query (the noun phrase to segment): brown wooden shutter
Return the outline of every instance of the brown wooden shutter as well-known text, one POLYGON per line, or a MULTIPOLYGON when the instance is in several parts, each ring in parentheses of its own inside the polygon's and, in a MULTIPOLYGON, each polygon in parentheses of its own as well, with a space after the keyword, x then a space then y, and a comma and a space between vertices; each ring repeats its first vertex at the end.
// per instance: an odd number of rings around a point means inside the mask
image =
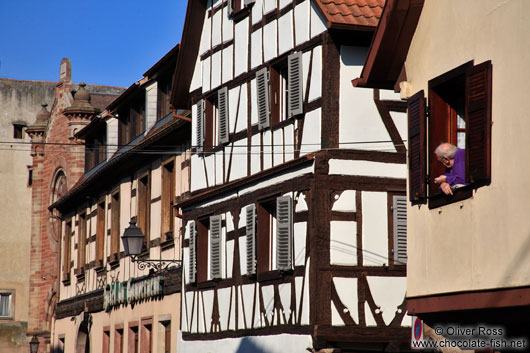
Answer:
POLYGON ((491 179, 491 119, 492 83, 492 69, 491 60, 468 69, 466 76, 466 120, 467 124, 466 145, 466 176, 468 181, 478 186, 489 184, 491 179))
POLYGON ((412 204, 426 203, 426 153, 425 149, 426 143, 425 139, 426 135, 425 116, 425 98, 424 91, 422 90, 417 93, 408 99, 408 142, 409 164, 409 198, 412 204))

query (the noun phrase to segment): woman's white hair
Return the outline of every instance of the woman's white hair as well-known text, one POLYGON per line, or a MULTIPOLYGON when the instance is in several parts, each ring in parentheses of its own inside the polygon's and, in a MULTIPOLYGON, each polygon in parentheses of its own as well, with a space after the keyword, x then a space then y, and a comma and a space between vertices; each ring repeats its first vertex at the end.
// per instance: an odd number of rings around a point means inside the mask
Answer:
POLYGON ((451 159, 453 159, 455 154, 457 150, 457 147, 450 143, 445 142, 441 144, 435 149, 434 153, 439 157, 445 157, 451 159))

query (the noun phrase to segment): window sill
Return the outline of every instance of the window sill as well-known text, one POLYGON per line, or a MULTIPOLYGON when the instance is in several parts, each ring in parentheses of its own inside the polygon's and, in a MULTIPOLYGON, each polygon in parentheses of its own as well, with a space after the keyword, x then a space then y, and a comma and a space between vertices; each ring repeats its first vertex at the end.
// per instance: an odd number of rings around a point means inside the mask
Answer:
POLYGON ((71 283, 70 274, 66 275, 64 275, 62 279, 62 282, 64 286, 69 286, 71 283))
POLYGON ((119 254, 113 254, 109 256, 108 261, 109 266, 110 264, 111 269, 114 269, 118 267, 119 265, 119 254))
POLYGON ((440 193, 429 197, 429 201, 428 205, 429 209, 437 208, 467 199, 472 197, 474 185, 470 184, 460 188, 453 190, 453 195, 446 195, 440 192, 440 193))
POLYGON ((164 236, 165 236, 165 240, 160 243, 160 247, 162 250, 166 250, 174 247, 174 243, 173 232, 166 232, 164 236))
POLYGON ((83 281, 85 278, 85 272, 84 268, 79 268, 75 270, 75 274, 77 278, 78 281, 83 281))

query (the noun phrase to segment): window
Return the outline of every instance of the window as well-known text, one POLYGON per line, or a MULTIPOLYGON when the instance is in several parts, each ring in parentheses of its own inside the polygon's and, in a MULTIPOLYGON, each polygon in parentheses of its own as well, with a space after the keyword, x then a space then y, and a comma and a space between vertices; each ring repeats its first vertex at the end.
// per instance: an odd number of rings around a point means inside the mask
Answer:
POLYGON ((247 206, 246 210, 247 266, 247 274, 251 275, 257 273, 259 278, 260 274, 274 270, 286 271, 292 269, 292 241, 293 233, 292 200, 290 196, 285 196, 274 199, 262 201, 254 205, 247 206))
POLYGON ((472 188, 489 185, 491 173, 491 96, 492 69, 491 60, 475 66, 470 62, 429 81, 429 108, 426 107, 424 91, 420 91, 408 100, 409 130, 409 193, 412 204, 426 203, 428 198, 430 208, 457 201, 471 196, 472 188), (444 173, 444 167, 435 159, 434 150, 441 142, 449 142, 466 150, 466 180, 469 186, 456 191, 454 196, 447 196, 440 193, 438 185, 434 183, 434 178, 444 173), (427 121, 426 111, 431 115, 427 121))
POLYGON ((4 319, 14 319, 14 291, 10 290, 0 290, 0 320, 4 319))
POLYGON ((70 281, 71 259, 71 247, 72 225, 72 221, 68 219, 65 223, 64 242, 63 241, 64 246, 63 255, 63 272, 62 281, 70 281))
POLYGON ((13 123, 13 138, 16 139, 23 139, 24 137, 24 130, 26 127, 26 125, 21 123, 13 123))
POLYGON ((110 353, 110 329, 109 327, 105 327, 103 330, 103 334, 102 351, 104 353, 110 353))
POLYGON ((210 279, 218 279, 222 277, 222 215, 217 215, 215 216, 211 216, 209 220, 209 246, 210 252, 209 256, 210 266, 210 279))
POLYGON ((139 353, 139 342, 138 327, 138 323, 136 322, 134 323, 130 323, 129 325, 128 338, 128 348, 127 352, 130 353, 139 353))
POLYGON ((118 257, 120 248, 119 244, 120 236, 120 197, 119 190, 112 193, 111 200, 111 261, 115 261, 119 259, 118 257))
POLYGON ((197 105, 196 120, 196 125, 197 151, 200 152, 204 151, 208 152, 215 146, 219 144, 224 144, 229 142, 228 100, 228 91, 227 86, 217 91, 217 95, 199 101, 197 105))
POLYGON ((157 103, 158 107, 157 112, 157 120, 162 119, 171 113, 170 106, 170 93, 172 85, 172 74, 167 74, 168 79, 158 82, 158 92, 157 103))
POLYGON ((120 144, 123 145, 127 144, 133 140, 138 136, 145 131, 146 127, 145 95, 145 92, 142 91, 143 94, 138 94, 135 100, 132 101, 129 108, 120 109, 118 113, 119 122, 118 139, 120 144))
POLYGON ((117 327, 115 328, 114 341, 114 353, 123 353, 123 328, 121 327, 117 327))
POLYGON ((228 0, 228 12, 230 16, 237 14, 240 11, 246 8, 251 4, 255 2, 255 0, 228 0))
POLYGON ((106 160, 106 128, 104 124, 98 130, 89 137, 86 138, 85 145, 85 173, 101 163, 106 160))
POLYGON ((173 240, 174 236, 173 232, 174 230, 174 214, 173 205, 175 194, 175 164, 174 159, 165 163, 162 167, 162 183, 161 206, 162 210, 161 215, 162 215, 161 226, 161 237, 162 241, 168 241, 173 240))
POLYGON ((161 338, 159 341, 159 346, 161 347, 158 352, 169 353, 171 352, 171 321, 167 320, 169 321, 160 321, 159 329, 160 335, 159 333, 159 338, 161 338))
POLYGON ((86 248, 87 226, 86 218, 87 216, 85 211, 79 215, 78 238, 77 266, 76 273, 78 275, 84 275, 84 268, 86 260, 86 248))
POLYGON ((142 319, 141 334, 141 347, 140 352, 143 353, 152 353, 152 322, 153 322, 152 318, 148 318, 146 319, 142 319))
POLYGON ((288 56, 287 62, 281 63, 272 67, 259 70, 256 74, 256 80, 258 115, 258 125, 260 130, 265 129, 282 121, 303 113, 303 105, 302 52, 297 52, 288 56))
POLYGON ((189 231, 190 236, 189 247, 189 261, 190 267, 189 280, 191 283, 196 282, 204 282, 210 279, 218 279, 222 277, 222 244, 223 240, 222 233, 222 215, 217 215, 190 222, 189 231), (210 271, 208 274, 208 267, 210 271))
POLYGON ((97 219, 96 242, 96 266, 100 267, 103 266, 104 252, 105 236, 106 232, 105 221, 105 198, 101 198, 97 205, 97 219))
POLYGON ((406 195, 399 193, 388 193, 389 201, 389 234, 391 246, 389 248, 390 252, 389 257, 391 260, 391 264, 396 265, 406 265, 407 261, 407 212, 406 195))
POLYGON ((142 232, 145 236, 142 251, 144 252, 148 251, 150 247, 150 209, 151 201, 150 178, 150 172, 146 172, 138 178, 138 200, 137 204, 138 210, 138 215, 137 219, 138 227, 141 228, 142 232))

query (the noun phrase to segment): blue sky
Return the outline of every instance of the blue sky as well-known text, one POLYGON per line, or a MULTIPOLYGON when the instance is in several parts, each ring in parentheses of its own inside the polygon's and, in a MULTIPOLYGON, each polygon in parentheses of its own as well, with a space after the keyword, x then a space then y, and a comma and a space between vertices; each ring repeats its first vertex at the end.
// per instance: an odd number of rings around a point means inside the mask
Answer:
POLYGON ((60 61, 64 57, 70 58, 72 65, 72 78, 74 82, 84 81, 88 84, 95 84, 128 87, 181 40, 182 31, 187 4, 187 0, 47 0, 0 0, 0 77, 24 80, 58 81, 60 61))

